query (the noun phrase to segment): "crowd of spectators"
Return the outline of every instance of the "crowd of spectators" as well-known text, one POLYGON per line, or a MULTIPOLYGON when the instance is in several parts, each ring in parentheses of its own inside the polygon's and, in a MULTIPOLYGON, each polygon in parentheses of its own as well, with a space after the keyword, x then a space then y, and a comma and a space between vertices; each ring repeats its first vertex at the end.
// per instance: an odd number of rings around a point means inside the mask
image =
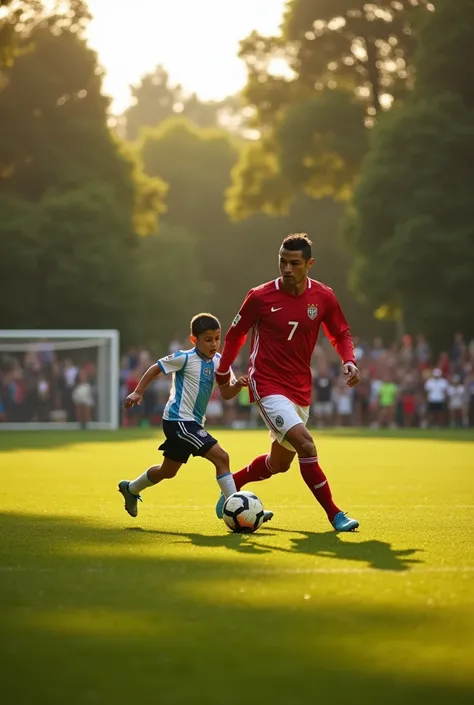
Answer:
MULTIPOLYGON (((341 375, 341 364, 336 352, 324 338, 316 347, 312 362, 313 376, 313 401, 311 409, 311 424, 320 427, 342 426, 397 427, 474 427, 474 340, 467 343, 459 332, 447 350, 435 357, 425 337, 420 334, 414 339, 406 334, 401 342, 386 346, 381 338, 376 338, 369 344, 355 338, 357 364, 361 371, 361 383, 350 390, 341 375)), ((217 388, 212 396, 207 415, 207 424, 230 426, 236 428, 257 426, 260 422, 258 412, 249 402, 247 390, 243 389, 237 398, 230 402, 222 402, 217 388)), ((158 424, 168 398, 171 382, 169 377, 161 376, 146 391, 142 405, 122 414, 123 425, 158 424)), ((123 356, 121 370, 121 400, 133 390, 142 373, 153 361, 148 351, 133 349, 123 356)), ((241 354, 233 366, 236 376, 246 373, 246 356, 241 354)), ((178 340, 172 340, 168 353, 189 347, 178 340)))
MULTIPOLYGON (((386 346, 381 338, 375 338, 370 344, 355 338, 357 364, 361 371, 361 383, 351 390, 345 385, 338 356, 324 338, 317 346, 313 358, 313 399, 310 424, 319 427, 345 426, 386 427, 474 427, 474 340, 468 343, 459 332, 448 349, 435 356, 422 334, 413 338, 407 335, 399 342, 386 346)), ((90 350, 73 350, 58 352, 46 340, 32 344, 25 352, 0 352, 0 422, 78 422, 84 427, 96 417, 97 399, 96 363, 90 350)), ((150 351, 134 347, 122 355, 119 382, 121 407, 120 417, 122 427, 159 425, 171 386, 171 376, 160 375, 145 392, 141 406, 125 411, 122 402, 135 387, 142 374, 155 360, 150 351)), ((255 427, 261 424, 257 410, 249 402, 247 389, 243 389, 237 398, 229 402, 222 402, 217 388, 212 395, 207 414, 207 424, 237 428, 255 427)), ((246 373, 246 354, 241 354, 232 368, 237 375, 246 373)), ((168 353, 188 348, 190 344, 177 340, 170 341, 168 353)))
POLYGON ((56 352, 53 344, 46 340, 29 344, 26 350, 19 352, 14 351, 0 352, 0 422, 22 423, 27 422, 78 422, 84 427, 94 419, 94 410, 96 406, 96 364, 90 349, 72 350, 56 352))

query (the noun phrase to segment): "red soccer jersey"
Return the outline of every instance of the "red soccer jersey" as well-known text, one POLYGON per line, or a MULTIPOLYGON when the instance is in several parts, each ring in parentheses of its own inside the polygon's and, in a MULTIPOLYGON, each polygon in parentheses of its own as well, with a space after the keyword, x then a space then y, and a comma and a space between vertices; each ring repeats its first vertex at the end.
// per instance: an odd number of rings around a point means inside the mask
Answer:
POLYGON ((275 394, 283 395, 299 406, 309 406, 311 399, 312 379, 310 363, 321 325, 343 362, 355 362, 354 349, 349 327, 332 289, 315 280, 308 278, 306 290, 300 296, 293 296, 283 289, 281 279, 276 279, 249 291, 225 338, 225 342, 216 380, 227 381, 227 373, 245 340, 249 329, 253 328, 249 366, 250 394, 251 402, 275 394))

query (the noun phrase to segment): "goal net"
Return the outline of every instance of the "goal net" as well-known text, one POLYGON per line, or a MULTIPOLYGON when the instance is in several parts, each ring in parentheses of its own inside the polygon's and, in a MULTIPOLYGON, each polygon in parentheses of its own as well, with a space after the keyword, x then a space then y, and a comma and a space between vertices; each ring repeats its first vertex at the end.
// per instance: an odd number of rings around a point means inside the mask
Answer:
POLYGON ((119 333, 114 330, 0 330, 0 430, 72 429, 76 428, 117 429, 119 420, 119 333))

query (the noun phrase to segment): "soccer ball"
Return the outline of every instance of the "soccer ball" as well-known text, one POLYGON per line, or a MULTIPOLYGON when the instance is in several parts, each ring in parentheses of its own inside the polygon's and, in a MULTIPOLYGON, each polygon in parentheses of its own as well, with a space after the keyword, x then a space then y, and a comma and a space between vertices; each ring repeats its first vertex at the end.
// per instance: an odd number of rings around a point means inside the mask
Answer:
POLYGON ((239 491, 229 496, 224 503, 223 512, 223 519, 228 528, 237 533, 253 533, 262 525, 264 516, 264 510, 263 505, 260 500, 255 494, 245 491, 239 491))

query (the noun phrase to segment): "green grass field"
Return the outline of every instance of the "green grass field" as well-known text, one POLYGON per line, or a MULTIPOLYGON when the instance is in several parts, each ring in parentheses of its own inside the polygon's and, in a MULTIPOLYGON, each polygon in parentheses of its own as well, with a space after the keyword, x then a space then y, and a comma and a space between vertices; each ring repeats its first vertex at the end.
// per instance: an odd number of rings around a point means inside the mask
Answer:
MULTIPOLYGON (((413 705, 423 700, 452 705, 474 702, 474 519, 474 434, 466 432, 362 434, 358 432, 318 434, 318 451, 338 502, 362 523, 358 534, 340 535, 332 530, 301 479, 296 462, 288 474, 250 486, 275 513, 275 519, 251 536, 230 535, 214 513, 217 490, 212 467, 203 460, 191 460, 176 479, 144 492, 139 517, 133 520, 124 512, 116 481, 133 477, 160 458, 156 431, 129 431, 116 433, 0 433, 0 664, 0 703, 28 705, 188 704, 225 705, 343 703, 355 705, 413 705)), ((266 431, 220 432, 218 437, 231 454, 235 471, 268 447, 266 431)))

